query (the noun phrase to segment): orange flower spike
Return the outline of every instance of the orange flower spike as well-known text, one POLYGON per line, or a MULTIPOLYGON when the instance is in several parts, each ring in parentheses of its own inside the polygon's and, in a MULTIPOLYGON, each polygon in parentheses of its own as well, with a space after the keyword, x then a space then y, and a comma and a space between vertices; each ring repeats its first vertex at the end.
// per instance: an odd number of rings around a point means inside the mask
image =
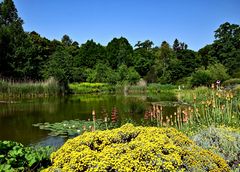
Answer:
POLYGON ((230 93, 230 97, 232 100, 233 97, 233 93, 230 93))
POLYGON ((214 83, 213 85, 212 83, 211 88, 214 89, 215 87, 214 83))
POLYGON ((92 111, 93 121, 96 121, 95 110, 92 111))

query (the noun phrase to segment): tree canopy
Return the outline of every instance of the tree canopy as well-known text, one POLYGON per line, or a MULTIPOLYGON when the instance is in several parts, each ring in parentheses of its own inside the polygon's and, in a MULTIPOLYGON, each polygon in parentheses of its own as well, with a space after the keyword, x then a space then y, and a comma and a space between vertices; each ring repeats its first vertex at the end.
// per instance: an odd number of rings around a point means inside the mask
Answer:
POLYGON ((62 83, 85 81, 98 82, 106 82, 115 83, 127 80, 132 83, 136 82, 139 78, 143 78, 149 82, 175 83, 187 77, 195 77, 206 76, 215 64, 220 68, 226 70, 226 75, 233 77, 240 77, 240 26, 236 24, 232 24, 227 22, 220 25, 214 33, 215 39, 213 43, 205 46, 198 51, 189 50, 187 44, 175 38, 172 46, 164 40, 160 46, 154 46, 152 40, 138 41, 134 47, 129 42, 126 38, 122 37, 118 38, 114 38, 105 46, 95 42, 94 40, 89 40, 82 44, 72 40, 66 33, 61 40, 49 40, 43 37, 35 31, 29 32, 25 32, 23 28, 23 21, 19 16, 16 8, 12 0, 3 0, 0 4, 0 77, 22 80, 28 79, 31 80, 41 80, 53 76, 62 83))

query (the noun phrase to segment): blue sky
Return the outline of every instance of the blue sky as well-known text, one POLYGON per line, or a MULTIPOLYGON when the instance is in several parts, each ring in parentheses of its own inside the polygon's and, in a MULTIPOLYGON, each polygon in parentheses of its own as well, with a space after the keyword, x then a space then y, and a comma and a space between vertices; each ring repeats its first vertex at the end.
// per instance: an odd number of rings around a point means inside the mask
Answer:
POLYGON ((27 31, 37 31, 40 35, 50 39, 60 39, 65 34, 69 35, 72 40, 77 41, 81 44, 86 42, 87 40, 92 39, 97 42, 105 45, 115 37, 126 37, 133 46, 139 41, 149 40, 153 41, 155 46, 159 46, 164 39, 172 45, 175 38, 188 44, 190 49, 196 50, 210 43, 214 40, 214 31, 223 23, 227 21, 231 23, 240 24, 240 0, 163 0, 76 0, 14 0, 19 15, 24 21, 24 29, 27 31))

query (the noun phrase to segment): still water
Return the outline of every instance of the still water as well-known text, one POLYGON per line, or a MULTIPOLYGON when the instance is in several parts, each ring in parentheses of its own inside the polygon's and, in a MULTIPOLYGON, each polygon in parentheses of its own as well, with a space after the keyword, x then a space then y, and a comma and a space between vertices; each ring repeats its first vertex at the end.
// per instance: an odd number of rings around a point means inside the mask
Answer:
MULTIPOLYGON (((130 118, 136 121, 143 119, 145 111, 151 107, 151 103, 162 101, 176 101, 176 98, 172 95, 167 94, 165 95, 130 95, 126 96, 122 95, 77 95, 65 97, 46 98, 11 100, 0 100, 0 140, 10 140, 19 142, 28 145, 36 144, 47 145, 59 145, 64 142, 64 138, 48 136, 48 131, 41 130, 37 127, 33 127, 32 124, 43 122, 49 122, 51 123, 74 119, 86 120, 90 119, 92 110, 96 110, 96 118, 104 118, 104 114, 107 112, 110 116, 113 108, 116 107, 119 120, 127 118, 130 118)), ((176 107, 172 106, 163 106, 163 113, 167 114, 172 114, 176 111, 176 107)))

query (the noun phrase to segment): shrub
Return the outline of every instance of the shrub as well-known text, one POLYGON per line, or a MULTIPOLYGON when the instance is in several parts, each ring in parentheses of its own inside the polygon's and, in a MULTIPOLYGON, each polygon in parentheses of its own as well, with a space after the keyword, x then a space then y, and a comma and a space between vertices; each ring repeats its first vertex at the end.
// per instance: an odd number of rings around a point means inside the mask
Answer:
POLYGON ((93 82, 91 83, 95 82, 110 83, 115 84, 119 79, 119 78, 116 72, 110 68, 110 67, 105 64, 101 63, 97 63, 95 66, 95 68, 89 71, 88 76, 86 80, 88 82, 93 82))
POLYGON ((120 128, 111 130, 91 132, 93 133, 86 132, 82 135, 68 141, 56 152, 52 153, 51 158, 53 165, 43 171, 53 171, 57 170, 68 171, 230 171, 230 170, 226 162, 220 157, 215 154, 196 146, 195 143, 186 136, 179 132, 175 129, 171 128, 143 127, 135 127, 131 124, 126 124, 120 128))
POLYGON ((123 64, 120 66, 119 67, 116 72, 119 78, 118 79, 118 83, 122 83, 127 82, 131 84, 135 84, 140 80, 140 76, 138 72, 132 67, 128 68, 125 64, 123 64))
POLYGON ((210 83, 214 83, 218 80, 223 81, 229 78, 229 76, 225 67, 221 64, 215 63, 217 64, 215 64, 208 66, 207 70, 201 68, 194 73, 192 74, 192 78, 191 80, 192 86, 202 86, 200 85, 206 86, 212 84, 210 83))
POLYGON ((219 63, 214 64, 207 67, 209 68, 207 70, 210 72, 211 78, 215 81, 219 80, 224 81, 228 79, 229 79, 230 76, 227 74, 227 70, 225 66, 219 63))
POLYGON ((213 81, 213 79, 212 79, 210 74, 209 71, 200 69, 201 70, 199 70, 192 74, 191 82, 192 86, 197 86, 206 85, 210 85, 213 81))
POLYGON ((240 170, 240 165, 239 167, 240 161, 240 132, 235 129, 225 127, 221 127, 217 128, 213 126, 212 126, 207 129, 201 131, 191 138, 197 143, 197 144, 205 149, 206 149, 210 150, 224 158, 228 163, 230 167, 234 170, 240 170))
POLYGON ((132 67, 130 67, 127 72, 127 76, 126 80, 131 84, 135 84, 140 80, 140 76, 138 72, 132 67))

